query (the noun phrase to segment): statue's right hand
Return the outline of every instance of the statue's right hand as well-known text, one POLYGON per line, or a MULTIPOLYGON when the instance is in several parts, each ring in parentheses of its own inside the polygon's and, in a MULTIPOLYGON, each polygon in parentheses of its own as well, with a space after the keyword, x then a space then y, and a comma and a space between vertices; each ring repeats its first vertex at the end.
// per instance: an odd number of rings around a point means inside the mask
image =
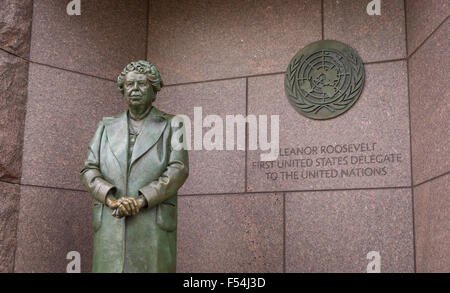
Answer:
POLYGON ((112 209, 113 209, 112 217, 113 216, 117 218, 121 218, 125 216, 133 216, 137 214, 139 212, 140 208, 139 204, 138 204, 137 200, 131 197, 122 197, 116 200, 111 196, 107 196, 105 201, 106 205, 112 209))
POLYGON ((105 202, 108 207, 112 209, 115 209, 119 207, 120 203, 119 201, 115 199, 111 196, 108 195, 106 198, 105 202))
POLYGON ((123 214, 119 208, 117 208, 113 211, 112 216, 113 216, 119 219, 123 217, 124 216, 123 214))
POLYGON ((123 197, 118 200, 119 206, 117 210, 120 210, 121 214, 125 216, 132 216, 136 215, 139 211, 140 210, 138 202, 132 197, 123 197))

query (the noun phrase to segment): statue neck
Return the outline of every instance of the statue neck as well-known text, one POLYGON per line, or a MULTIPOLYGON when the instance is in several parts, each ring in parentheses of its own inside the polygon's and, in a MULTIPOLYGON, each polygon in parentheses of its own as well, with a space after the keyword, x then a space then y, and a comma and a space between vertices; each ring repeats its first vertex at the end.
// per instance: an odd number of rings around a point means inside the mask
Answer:
POLYGON ((149 112, 151 111, 152 107, 153 106, 151 106, 146 109, 143 110, 138 108, 137 109, 133 108, 129 108, 130 117, 134 120, 140 120, 146 117, 149 112))

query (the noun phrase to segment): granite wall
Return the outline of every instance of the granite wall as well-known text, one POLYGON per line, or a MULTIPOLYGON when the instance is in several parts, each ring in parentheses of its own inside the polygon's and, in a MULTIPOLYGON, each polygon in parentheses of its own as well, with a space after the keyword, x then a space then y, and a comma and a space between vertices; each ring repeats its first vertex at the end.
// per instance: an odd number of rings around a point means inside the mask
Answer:
POLYGON ((433 0, 429 1, 422 1, 406 0, 409 82, 409 88, 411 119, 412 170, 415 234, 416 268, 418 272, 450 272, 450 124, 450 93, 448 84, 450 63, 448 56, 448 49, 450 45, 450 26, 449 15, 450 5, 448 1, 433 0))
MULTIPOLYGON (((158 95, 156 106, 170 113, 194 116, 194 107, 202 107, 203 117, 212 113, 223 118, 227 115, 280 115, 280 157, 271 167, 259 164, 260 152, 240 150, 214 151, 190 150, 190 177, 179 193, 178 272, 366 272, 369 251, 380 252, 382 272, 450 272, 449 137, 448 44, 448 16, 450 11, 447 1, 383 0, 380 17, 366 15, 367 0, 208 1, 82 0, 81 16, 66 15, 66 1, 1 1, 0 24, 1 131, 0 138, 0 272, 65 272, 68 251, 80 251, 83 272, 90 271, 92 243, 91 214, 92 200, 80 183, 78 174, 96 125, 101 118, 119 113, 126 107, 115 85, 115 77, 130 60, 148 59, 159 67, 166 86, 158 95), (320 39, 334 39, 345 42, 357 50, 365 63, 367 84, 358 102, 345 114, 329 121, 314 121, 299 115, 288 103, 283 90, 284 73, 291 58, 303 46, 320 39), (367 152, 348 155, 387 155, 396 159, 372 165, 363 162, 353 167, 385 170, 385 174, 328 178, 308 177, 304 168, 285 165, 310 160, 327 161, 340 154, 298 154, 292 149, 324 146, 359 145, 369 146, 367 152)), ((324 162, 321 169, 338 169, 343 167, 324 162)))
POLYGON ((0 7, 0 273, 13 272, 15 259, 17 222, 19 215, 20 187, 22 168, 22 152, 27 98, 31 23, 33 8, 32 0, 0 0, 0 7))

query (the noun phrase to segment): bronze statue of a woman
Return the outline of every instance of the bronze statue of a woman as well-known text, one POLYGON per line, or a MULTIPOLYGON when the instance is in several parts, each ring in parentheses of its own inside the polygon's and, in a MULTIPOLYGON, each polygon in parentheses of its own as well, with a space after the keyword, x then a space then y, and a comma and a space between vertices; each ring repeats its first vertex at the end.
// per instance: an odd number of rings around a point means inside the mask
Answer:
POLYGON ((176 264, 177 191, 188 177, 188 155, 186 149, 180 146, 184 137, 178 134, 183 131, 183 124, 177 122, 174 116, 163 112, 152 106, 158 91, 162 89, 163 84, 159 71, 154 65, 146 61, 137 61, 127 65, 118 78, 118 86, 128 105, 128 110, 114 117, 106 117, 101 120, 89 145, 88 155, 81 173, 81 180, 95 200, 93 212, 93 225, 95 233, 92 272, 175 272, 176 264))

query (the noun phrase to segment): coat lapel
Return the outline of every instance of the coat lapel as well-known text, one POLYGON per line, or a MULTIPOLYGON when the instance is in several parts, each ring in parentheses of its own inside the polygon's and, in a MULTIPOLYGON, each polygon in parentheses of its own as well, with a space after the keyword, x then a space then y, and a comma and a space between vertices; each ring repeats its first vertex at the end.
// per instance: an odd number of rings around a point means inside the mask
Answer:
POLYGON ((131 159, 130 168, 137 159, 138 159, 152 147, 159 139, 164 130, 167 125, 167 121, 162 112, 157 109, 153 107, 148 115, 145 119, 143 124, 143 128, 141 132, 138 136, 133 150, 131 159))
POLYGON ((127 162, 128 136, 128 126, 127 111, 123 112, 123 113, 109 121, 104 120, 107 136, 111 150, 118 161, 121 168, 124 172, 126 170, 127 162))

